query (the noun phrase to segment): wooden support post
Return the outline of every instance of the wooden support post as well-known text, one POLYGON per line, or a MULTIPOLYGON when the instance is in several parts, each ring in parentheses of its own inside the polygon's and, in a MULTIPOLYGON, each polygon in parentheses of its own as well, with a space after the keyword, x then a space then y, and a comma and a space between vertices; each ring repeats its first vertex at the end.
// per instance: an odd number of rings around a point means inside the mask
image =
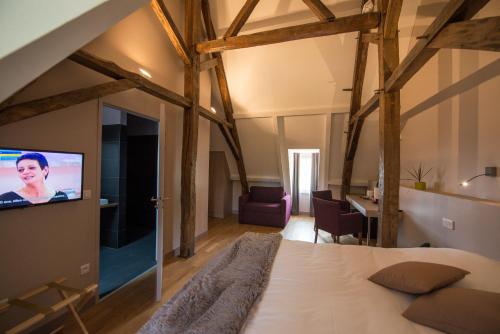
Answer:
MULTIPOLYGON (((217 65, 215 68, 217 80, 221 95, 225 113, 226 119, 233 126, 230 129, 230 133, 235 146, 234 151, 232 148, 233 155, 236 161, 242 189, 242 193, 247 193, 249 189, 243 158, 241 147, 233 113, 233 109, 223 62, 220 53, 214 53, 214 56, 217 60, 217 65)), ((208 0, 202 0, 203 17, 207 34, 209 39, 215 39, 216 36, 211 17, 210 8, 208 0)), ((230 147, 234 144, 228 141, 230 147)), ((226 141, 228 139, 225 134, 226 141)))
MULTIPOLYGON (((386 85, 386 81, 392 74, 399 64, 399 52, 397 28, 396 33, 394 38, 386 38, 384 32, 386 20, 387 7, 389 0, 378 0, 379 8, 381 11, 381 23, 379 27, 379 47, 378 47, 380 100, 379 121, 379 186, 380 190, 379 209, 380 213, 379 218, 379 224, 382 247, 397 247, 397 235, 399 219, 399 191, 400 169, 400 93, 398 89, 391 92, 384 91, 386 85)), ((397 20, 393 20, 392 25, 397 24, 397 20)), ((389 28, 394 31, 394 26, 389 28)))
POLYGON ((199 109, 199 88, 200 74, 199 70, 200 58, 196 52, 195 47, 200 35, 200 0, 185 0, 185 38, 191 61, 191 65, 185 65, 184 87, 185 97, 192 101, 191 106, 185 109, 184 113, 183 128, 182 163, 181 186, 181 233, 180 256, 187 258, 195 255, 195 230, 196 208, 196 196, 195 183, 197 152, 199 109))
MULTIPOLYGON (((351 100, 349 117, 351 121, 355 113, 359 110, 361 103, 362 91, 366 68, 369 43, 361 38, 365 32, 359 32, 358 37, 356 51, 355 64, 353 78, 353 88, 351 96, 351 100)), ((348 133, 346 142, 347 146, 345 153, 344 164, 342 175, 341 198, 345 199, 350 190, 353 166, 354 159, 358 141, 361 131, 363 120, 361 120, 355 124, 353 124, 349 121, 348 133)))

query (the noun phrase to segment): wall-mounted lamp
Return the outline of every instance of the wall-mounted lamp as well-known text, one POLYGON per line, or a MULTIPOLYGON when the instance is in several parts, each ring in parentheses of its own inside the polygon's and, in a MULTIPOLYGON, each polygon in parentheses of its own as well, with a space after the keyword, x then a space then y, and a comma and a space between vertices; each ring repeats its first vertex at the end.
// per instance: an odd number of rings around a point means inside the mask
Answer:
POLYGON ((477 175, 465 181, 461 182, 460 186, 467 187, 469 184, 469 182, 481 176, 485 176, 496 177, 497 175, 497 167, 485 167, 485 172, 482 174, 477 175))

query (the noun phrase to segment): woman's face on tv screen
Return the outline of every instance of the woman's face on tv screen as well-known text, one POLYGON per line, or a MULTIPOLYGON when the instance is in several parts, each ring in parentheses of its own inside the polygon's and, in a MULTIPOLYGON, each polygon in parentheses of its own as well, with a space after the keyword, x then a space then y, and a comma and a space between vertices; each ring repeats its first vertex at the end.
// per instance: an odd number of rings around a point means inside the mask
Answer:
POLYGON ((37 160, 23 159, 17 164, 17 168, 19 176, 24 183, 27 184, 35 183, 44 181, 48 171, 47 167, 42 170, 37 160))

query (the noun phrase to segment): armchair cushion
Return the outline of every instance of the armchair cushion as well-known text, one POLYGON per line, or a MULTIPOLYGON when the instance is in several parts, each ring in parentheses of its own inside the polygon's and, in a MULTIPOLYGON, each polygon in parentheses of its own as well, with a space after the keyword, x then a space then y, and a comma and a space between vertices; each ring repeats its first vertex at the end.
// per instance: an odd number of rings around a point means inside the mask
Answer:
POLYGON ((277 214, 279 214, 281 210, 281 204, 279 203, 265 203, 251 202, 247 202, 245 206, 245 210, 256 212, 279 213, 277 214))
POLYGON ((254 202, 269 203, 280 203, 282 198, 285 196, 284 191, 282 187, 268 187, 252 186, 250 189, 250 200, 254 202))

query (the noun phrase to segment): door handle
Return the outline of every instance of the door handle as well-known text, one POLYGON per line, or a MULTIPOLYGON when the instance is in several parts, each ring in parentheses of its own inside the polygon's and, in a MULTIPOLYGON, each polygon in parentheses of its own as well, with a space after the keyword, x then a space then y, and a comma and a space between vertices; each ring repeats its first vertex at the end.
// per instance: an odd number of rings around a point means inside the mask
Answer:
POLYGON ((150 201, 156 204, 153 205, 155 206, 153 207, 157 208, 159 207, 159 203, 162 201, 161 197, 157 198, 153 196, 154 197, 151 197, 150 201))

